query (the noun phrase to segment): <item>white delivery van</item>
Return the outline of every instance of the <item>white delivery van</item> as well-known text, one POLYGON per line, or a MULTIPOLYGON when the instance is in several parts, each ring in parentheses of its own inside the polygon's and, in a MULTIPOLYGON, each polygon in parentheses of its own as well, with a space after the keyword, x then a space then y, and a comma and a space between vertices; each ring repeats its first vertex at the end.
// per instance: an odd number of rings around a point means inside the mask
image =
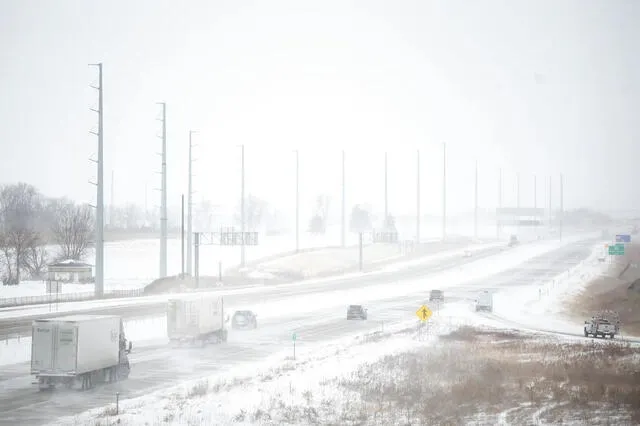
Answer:
POLYGON ((487 290, 482 290, 478 296, 476 300, 475 310, 480 311, 493 312, 493 295, 491 291, 487 290))

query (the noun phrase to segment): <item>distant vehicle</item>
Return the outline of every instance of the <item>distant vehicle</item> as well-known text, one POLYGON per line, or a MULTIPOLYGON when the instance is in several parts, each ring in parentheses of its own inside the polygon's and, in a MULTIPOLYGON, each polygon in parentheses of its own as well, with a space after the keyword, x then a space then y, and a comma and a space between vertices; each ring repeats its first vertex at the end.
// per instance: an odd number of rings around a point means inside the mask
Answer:
POLYGON ((31 373, 36 376, 40 390, 55 388, 56 384, 62 384, 68 388, 73 388, 77 380, 81 380, 83 390, 92 388, 94 381, 113 382, 125 379, 129 376, 130 366, 127 354, 131 351, 131 342, 127 343, 121 318, 117 316, 105 315, 71 315, 62 317, 34 320, 32 328, 31 373))
POLYGON ((431 302, 433 301, 444 302, 444 294, 442 290, 435 289, 430 291, 429 300, 431 302))
POLYGON ((584 336, 587 337, 591 335, 595 338, 609 336, 612 340, 619 331, 619 325, 620 321, 617 313, 613 311, 603 311, 594 315, 591 319, 584 322, 584 336))
POLYGON ((253 311, 247 310, 242 310, 240 311, 236 311, 233 316, 231 321, 233 329, 257 329, 257 315, 253 311))
POLYGON ((367 314, 367 309, 365 308, 361 305, 349 305, 348 309, 347 310, 347 320, 358 319, 363 320, 367 320, 368 315, 367 314))
POLYGON ((225 326, 229 319, 224 313, 224 299, 218 296, 199 295, 195 297, 180 299, 172 299, 168 301, 167 316, 167 334, 171 343, 189 343, 194 344, 199 341, 203 346, 209 342, 214 343, 227 342, 228 332, 225 326))
POLYGON ((488 290, 482 290, 475 302, 475 310, 480 311, 493 312, 493 294, 488 290))
POLYGON ((511 247, 515 246, 519 244, 519 241, 516 235, 511 235, 509 241, 508 246, 511 247))
POLYGON ((464 257, 472 257, 473 254, 471 250, 465 250, 464 253, 464 257))

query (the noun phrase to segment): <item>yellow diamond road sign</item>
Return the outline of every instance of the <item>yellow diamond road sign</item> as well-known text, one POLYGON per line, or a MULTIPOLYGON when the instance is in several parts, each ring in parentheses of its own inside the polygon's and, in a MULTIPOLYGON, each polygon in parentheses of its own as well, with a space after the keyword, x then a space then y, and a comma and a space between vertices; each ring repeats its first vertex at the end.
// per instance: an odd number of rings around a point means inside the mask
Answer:
POLYGON ((421 321, 425 321, 429 319, 432 315, 432 311, 425 305, 422 305, 416 312, 416 314, 421 321))

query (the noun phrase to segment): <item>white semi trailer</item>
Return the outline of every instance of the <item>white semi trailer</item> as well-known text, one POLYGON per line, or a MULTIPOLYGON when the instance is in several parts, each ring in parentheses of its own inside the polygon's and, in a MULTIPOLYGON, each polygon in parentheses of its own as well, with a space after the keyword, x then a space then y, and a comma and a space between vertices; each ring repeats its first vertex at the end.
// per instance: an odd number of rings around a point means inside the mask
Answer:
POLYGON ((128 355, 131 349, 131 342, 128 347, 121 318, 117 316, 103 315, 71 315, 62 317, 34 320, 32 328, 31 372, 38 380, 39 390, 54 388, 58 384, 62 384, 71 389, 77 381, 81 381, 83 390, 92 388, 95 381, 106 381, 111 382, 127 378, 130 370, 128 355))
POLYGON ((201 294, 190 297, 169 300, 167 311, 167 334, 170 341, 175 344, 189 343, 194 344, 199 341, 203 346, 208 342, 218 343, 227 341, 228 331, 225 326, 229 319, 224 310, 224 302, 223 297, 201 294))

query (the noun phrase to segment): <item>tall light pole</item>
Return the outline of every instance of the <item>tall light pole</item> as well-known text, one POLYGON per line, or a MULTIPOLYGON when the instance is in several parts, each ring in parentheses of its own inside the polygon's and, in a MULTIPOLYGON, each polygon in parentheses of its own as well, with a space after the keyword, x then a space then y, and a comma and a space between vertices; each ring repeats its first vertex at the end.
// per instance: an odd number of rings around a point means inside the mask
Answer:
POLYGON ((562 239, 563 229, 563 220, 564 210, 563 199, 564 195, 563 182, 563 174, 560 174, 560 211, 559 234, 560 240, 562 239))
POLYGON ((341 246, 345 248, 346 242, 346 191, 345 158, 345 152, 343 148, 342 153, 342 195, 341 218, 341 246))
MULTIPOLYGON (((498 182, 498 210, 502 208, 502 170, 500 167, 499 171, 498 182)), ((500 218, 497 211, 496 215, 497 225, 496 231, 497 233, 496 235, 498 240, 500 237, 500 222, 499 220, 500 218)))
POLYGON ((475 170, 475 177, 474 200, 474 236, 476 240, 478 237, 478 162, 476 159, 475 170))
POLYGON ((190 130, 189 135, 188 162, 188 183, 187 206, 187 274, 191 277, 193 263, 192 259, 193 241, 193 220, 192 216, 193 206, 193 184, 192 186, 193 172, 192 167, 193 163, 192 152, 193 147, 192 136, 198 131, 190 130))
POLYGON ((421 224, 421 186, 420 163, 420 152, 419 148, 416 152, 416 245, 420 244, 421 224))
POLYGON ((516 174, 517 192, 517 208, 520 208, 520 174, 518 173, 516 174))
POLYGON ((446 238, 446 181, 446 143, 443 143, 443 189, 442 212, 442 236, 443 242, 446 238))
POLYGON ((553 223, 552 200, 552 178, 553 177, 549 176, 549 216, 548 214, 549 220, 549 228, 550 230, 553 226, 552 221, 553 223))
POLYGON ((160 266, 159 277, 162 278, 167 276, 167 236, 168 232, 167 225, 168 216, 167 211, 167 159, 166 126, 166 103, 162 102, 157 104, 162 106, 162 116, 159 120, 162 122, 162 132, 161 136, 162 141, 161 164, 161 202, 160 223, 161 227, 160 232, 160 266))
POLYGON ((242 234, 241 243, 241 262, 240 266, 243 267, 245 266, 245 227, 245 149, 244 144, 241 147, 241 207, 241 230, 242 234))
POLYGON ((299 151, 295 149, 295 228, 296 226, 295 235, 295 241, 296 253, 300 252, 299 251, 299 228, 300 230, 299 223, 299 151))
POLYGON ((95 277, 95 296, 99 298, 103 296, 104 292, 104 162, 103 121, 103 72, 102 63, 95 64, 89 66, 97 66, 99 74, 99 82, 97 87, 91 86, 98 90, 98 109, 93 109, 98 115, 98 132, 92 132, 98 136, 98 142, 97 165, 97 181, 96 185, 97 189, 96 206, 96 222, 95 277))
POLYGON ((387 151, 384 154, 384 223, 384 227, 386 231, 388 223, 388 170, 387 151))

